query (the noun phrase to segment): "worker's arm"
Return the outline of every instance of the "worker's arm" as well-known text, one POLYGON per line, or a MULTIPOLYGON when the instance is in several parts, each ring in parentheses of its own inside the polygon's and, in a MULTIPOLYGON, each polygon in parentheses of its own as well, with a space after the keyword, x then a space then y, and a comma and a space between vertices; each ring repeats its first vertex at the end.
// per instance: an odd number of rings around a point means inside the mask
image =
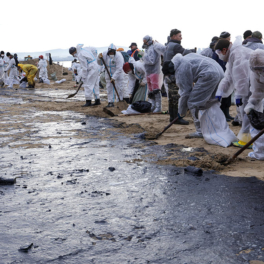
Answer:
POLYGON ((160 56, 154 49, 154 47, 150 47, 148 51, 144 53, 146 54, 144 55, 143 59, 145 63, 145 64, 150 65, 155 65, 157 63, 160 56))
POLYGON ((185 116, 187 112, 188 108, 188 100, 193 88, 193 77, 191 64, 188 62, 182 61, 182 62, 176 73, 176 82, 179 88, 180 99, 179 100, 178 111, 180 115, 181 116, 185 116))
POLYGON ((122 74, 123 74, 123 70, 124 60, 123 56, 120 52, 116 52, 116 69, 112 77, 112 79, 116 80, 118 77, 119 76, 122 74))

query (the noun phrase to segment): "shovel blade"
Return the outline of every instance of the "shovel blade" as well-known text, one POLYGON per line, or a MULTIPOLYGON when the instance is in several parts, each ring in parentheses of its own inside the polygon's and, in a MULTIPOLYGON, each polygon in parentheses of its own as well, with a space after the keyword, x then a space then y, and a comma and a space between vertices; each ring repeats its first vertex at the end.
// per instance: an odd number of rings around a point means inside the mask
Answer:
POLYGON ((76 93, 72 94, 67 97, 67 99, 70 98, 74 97, 76 94, 76 93))
POLYGON ((128 107, 128 105, 126 101, 120 101, 116 103, 117 107, 121 110, 120 111, 126 110, 128 107))

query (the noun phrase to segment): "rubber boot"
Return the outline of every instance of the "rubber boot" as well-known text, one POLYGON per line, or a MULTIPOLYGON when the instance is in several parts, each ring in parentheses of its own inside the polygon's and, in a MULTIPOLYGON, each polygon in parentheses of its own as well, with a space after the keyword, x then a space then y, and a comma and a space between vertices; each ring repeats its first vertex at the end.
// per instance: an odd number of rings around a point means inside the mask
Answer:
POLYGON ((230 122, 232 120, 228 117, 229 115, 229 108, 226 108, 222 109, 222 110, 225 116, 227 122, 230 122))
MULTIPOLYGON (((189 125, 189 121, 185 120, 182 118, 183 119, 179 119, 173 124, 180 125, 189 125)), ((173 109, 175 118, 178 116, 178 109, 176 104, 173 109)))
POLYGON ((148 98, 148 102, 151 103, 151 112, 153 112, 155 108, 155 100, 153 99, 148 98))
POLYGON ((155 94, 155 108, 153 112, 154 113, 162 112, 161 111, 161 106, 162 108, 161 101, 162 97, 161 96, 161 92, 157 92, 159 93, 155 94))
POLYGON ((92 106, 91 101, 92 100, 86 100, 86 104, 84 105, 81 106, 83 107, 87 107, 92 106))
POLYGON ((101 99, 95 99, 95 104, 94 102, 93 106, 97 105, 101 105, 100 100, 101 99))
POLYGON ((125 102, 126 101, 129 105, 129 99, 131 98, 123 98, 125 102))
POLYGON ((34 88, 34 86, 32 85, 27 85, 29 86, 25 88, 34 88))
POLYGON ((110 101, 106 107, 114 107, 114 103, 111 102, 110 101))
POLYGON ((39 83, 43 83, 43 79, 41 78, 39 78, 39 83))
POLYGON ((226 118, 233 120, 234 120, 234 117, 230 116, 229 110, 229 106, 227 109, 226 107, 226 113, 225 114, 226 118))

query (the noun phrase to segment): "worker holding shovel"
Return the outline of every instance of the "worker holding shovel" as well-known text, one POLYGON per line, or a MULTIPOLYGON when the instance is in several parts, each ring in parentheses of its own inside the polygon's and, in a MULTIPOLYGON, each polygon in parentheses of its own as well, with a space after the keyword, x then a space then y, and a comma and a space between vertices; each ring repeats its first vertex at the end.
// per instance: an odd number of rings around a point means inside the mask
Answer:
POLYGON ((122 91, 123 83, 123 69, 124 59, 121 53, 120 52, 116 52, 116 46, 112 44, 111 44, 108 49, 109 50, 99 54, 97 59, 97 63, 101 66, 103 65, 103 60, 105 63, 108 71, 105 72, 106 85, 108 98, 108 106, 106 107, 113 107, 115 101, 118 102, 120 97, 121 102, 123 99, 123 89, 122 91), (117 92, 119 96, 118 96, 117 95, 114 86, 115 85, 117 92))

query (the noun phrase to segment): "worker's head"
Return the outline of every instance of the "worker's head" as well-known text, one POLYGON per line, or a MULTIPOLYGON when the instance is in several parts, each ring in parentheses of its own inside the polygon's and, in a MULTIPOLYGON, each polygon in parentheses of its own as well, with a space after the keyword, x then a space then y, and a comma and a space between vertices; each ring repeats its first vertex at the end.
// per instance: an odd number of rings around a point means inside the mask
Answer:
POLYGON ((108 50, 107 55, 111 58, 113 59, 114 58, 116 54, 116 50, 117 50, 115 45, 112 43, 111 43, 108 48, 108 50))
POLYGON ((147 35, 143 38, 143 43, 144 43, 142 47, 143 49, 144 47, 144 49, 153 44, 153 41, 151 36, 147 35))
POLYGON ((73 61, 74 63, 77 62, 77 59, 74 59, 73 61))
POLYGON ((217 52, 217 55, 219 51, 220 52, 224 55, 226 55, 226 54, 228 50, 230 45, 230 41, 226 39, 218 39, 220 40, 216 43, 214 48, 217 52))
POLYGON ((73 57, 77 57, 77 51, 75 47, 71 47, 69 50, 69 52, 73 57))
POLYGON ((225 39, 230 41, 231 39, 231 34, 228 32, 225 31, 220 34, 220 38, 225 39))
POLYGON ((22 70, 21 65, 19 63, 17 66, 17 69, 20 73, 22 70))
POLYGON ((227 62, 229 57, 230 52, 232 45, 232 44, 229 40, 225 39, 218 39, 220 40, 216 43, 214 48, 216 53, 219 57, 219 58, 225 62, 227 62))
POLYGON ((6 55, 8 57, 11 55, 10 52, 7 52, 6 55))
POLYGON ((170 33, 170 39, 173 40, 181 41, 182 39, 182 35, 180 30, 176 29, 172 29, 170 33))
POLYGON ((123 71, 127 74, 133 74, 134 67, 132 63, 126 62, 123 66, 123 71))
POLYGON ((3 57, 4 57, 5 53, 4 51, 1 51, 0 56, 3 57))
POLYGON ((130 43, 132 44, 128 47, 132 49, 130 50, 134 50, 137 49, 137 44, 135 43, 130 43))
POLYGON ((216 43, 219 39, 220 38, 216 36, 214 37, 213 37, 210 44, 210 48, 214 50, 214 47, 216 43))
POLYGON ((263 76, 264 78, 264 50, 260 49, 256 49, 258 50, 255 50, 251 53, 249 61, 250 69, 254 72, 258 74, 263 76))
POLYGON ((39 59, 43 59, 44 58, 42 54, 41 56, 40 54, 39 59))
POLYGON ((252 33, 252 37, 262 40, 262 33, 258 31, 255 31, 252 33))
POLYGON ((252 37, 252 31, 250 30, 246 30, 243 35, 244 40, 248 39, 248 38, 252 37))

